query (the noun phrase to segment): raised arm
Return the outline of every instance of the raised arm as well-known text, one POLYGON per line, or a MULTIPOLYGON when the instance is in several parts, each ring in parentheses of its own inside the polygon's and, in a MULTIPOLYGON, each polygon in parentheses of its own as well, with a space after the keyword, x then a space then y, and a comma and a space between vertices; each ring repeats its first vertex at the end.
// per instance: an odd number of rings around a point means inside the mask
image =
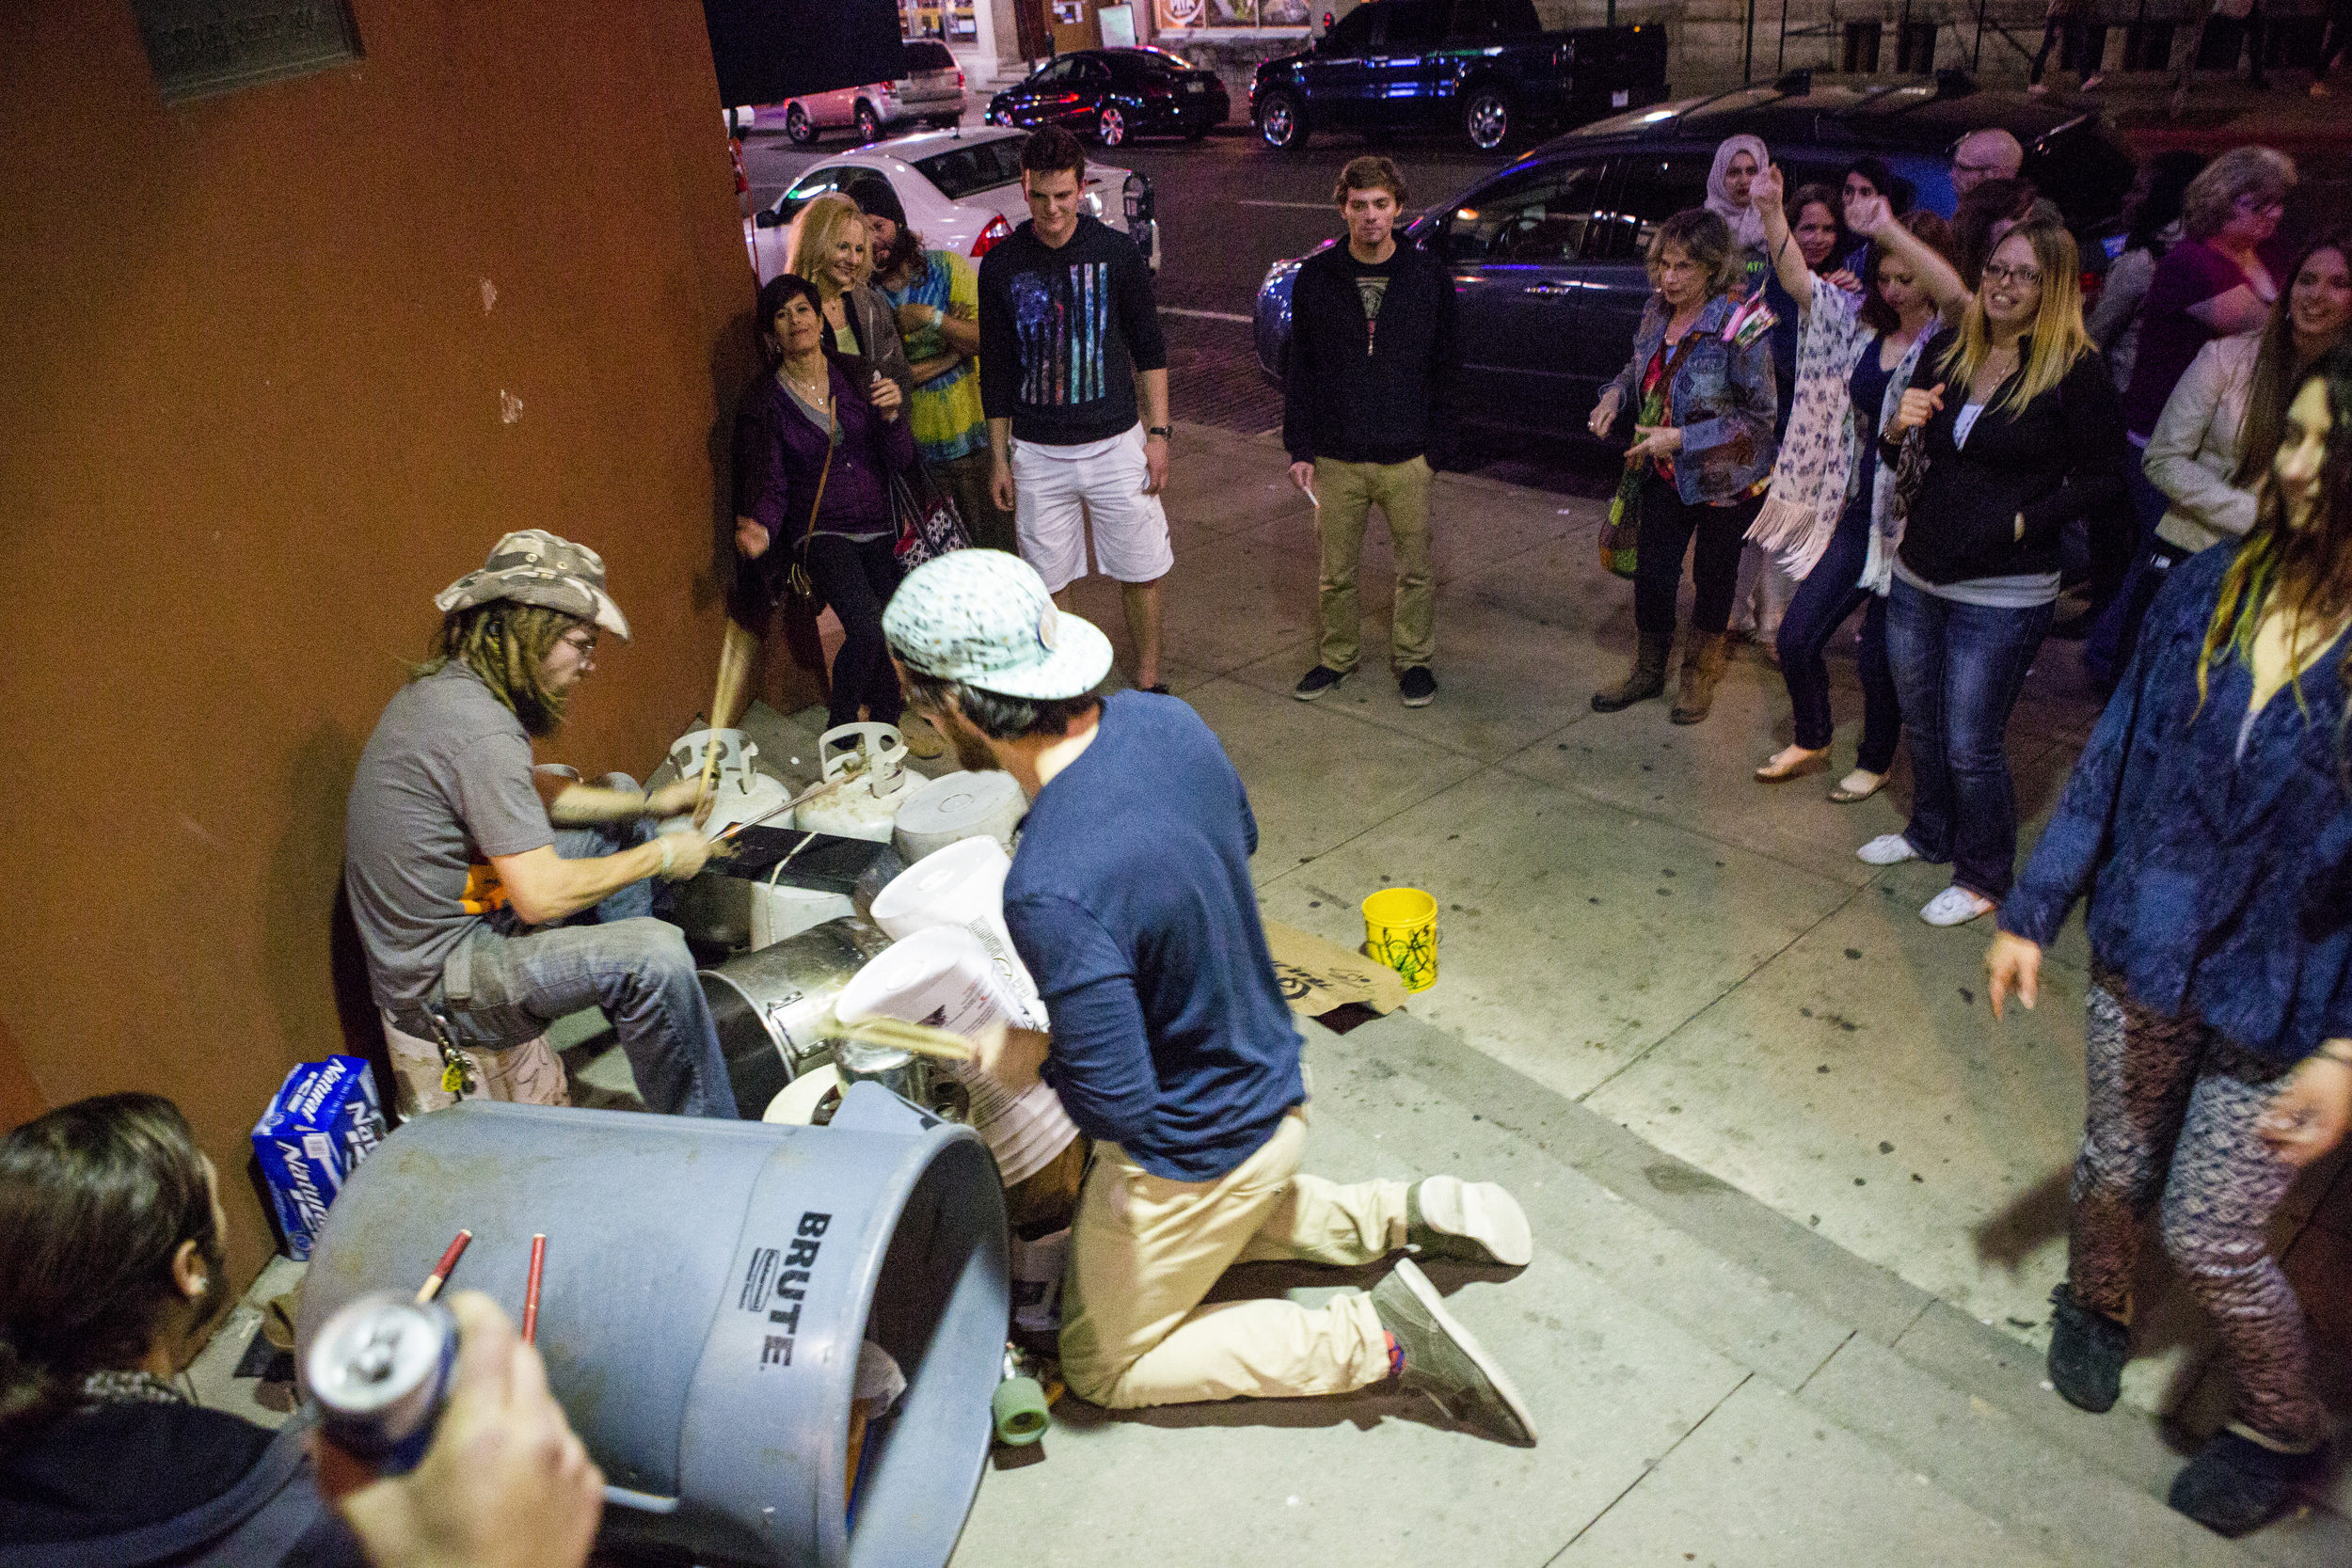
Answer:
POLYGON ((1971 293, 1953 265, 1892 215, 1883 197, 1870 197, 1851 204, 1846 212, 1849 225, 1855 232, 1882 246, 1887 253, 1910 267, 1915 279, 1947 323, 1956 320, 1971 293))
POLYGON ((1762 223, 1766 250, 1783 289, 1797 302, 1801 315, 1810 314, 1813 275, 1792 235, 1785 210, 1785 179, 1778 165, 1769 165, 1753 180, 1750 199, 1762 223))

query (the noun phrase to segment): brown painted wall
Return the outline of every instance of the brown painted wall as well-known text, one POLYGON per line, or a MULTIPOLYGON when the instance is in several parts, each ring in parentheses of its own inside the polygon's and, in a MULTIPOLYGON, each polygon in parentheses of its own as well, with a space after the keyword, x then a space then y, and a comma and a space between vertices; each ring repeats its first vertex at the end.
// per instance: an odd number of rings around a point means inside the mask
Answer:
MULTIPOLYGON (((9 84, 0 112, 0 707, 12 738, 10 830, 0 837, 0 1068, 17 1056, 32 1080, 6 1085, 8 1114, 132 1086, 177 1098, 226 1174, 246 1168, 246 1132, 289 1065, 345 1048, 329 957, 348 776, 377 715, 437 622, 429 595, 473 564, 505 528, 544 525, 602 551, 636 641, 609 648, 553 753, 591 769, 649 770, 678 724, 707 703, 722 616, 715 562, 731 402, 750 373, 752 293, 701 8, 691 0, 351 0, 364 61, 171 109, 161 105, 126 0, 54 0, 0 14, 9 84)), ((241 1180, 230 1180, 240 1275, 258 1264, 269 1231, 241 1180)))

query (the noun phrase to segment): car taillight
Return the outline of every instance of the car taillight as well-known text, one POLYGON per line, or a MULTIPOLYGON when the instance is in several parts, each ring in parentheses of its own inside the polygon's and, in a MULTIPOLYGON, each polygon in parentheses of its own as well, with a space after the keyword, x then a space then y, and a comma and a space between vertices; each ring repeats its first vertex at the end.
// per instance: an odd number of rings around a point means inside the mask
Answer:
POLYGON ((978 260, 996 245, 1009 238, 1013 230, 1002 214, 992 218, 976 238, 969 252, 971 259, 978 260))
POLYGON ((956 75, 957 84, 960 89, 966 86, 966 76, 963 71, 958 70, 956 75))
POLYGON ((2102 291, 2104 283, 2104 274, 2085 270, 2080 276, 2080 290, 2083 305, 2087 307, 2097 299, 2102 291))

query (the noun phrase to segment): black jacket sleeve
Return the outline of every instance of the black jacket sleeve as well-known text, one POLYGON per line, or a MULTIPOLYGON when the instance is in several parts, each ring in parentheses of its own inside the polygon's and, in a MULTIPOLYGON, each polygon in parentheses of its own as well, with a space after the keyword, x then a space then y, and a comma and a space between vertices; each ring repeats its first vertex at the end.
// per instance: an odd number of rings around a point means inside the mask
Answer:
POLYGON ((1010 308, 1009 275, 1014 263, 1001 244, 982 258, 978 273, 978 302, 981 337, 979 371, 984 416, 990 420, 1014 417, 1020 382, 1020 344, 1010 308))
POLYGON ((2054 534, 2078 516, 2098 524, 2115 510, 2129 505, 2125 466, 2128 456, 2124 417, 2107 367, 2102 356, 2094 352, 2081 355, 2059 386, 2060 413, 2072 460, 2061 485, 2047 496, 2022 508, 2027 539, 2054 534))
POLYGON ((1114 263, 1113 277, 1121 332, 1128 347, 1133 369, 1138 372, 1167 369, 1168 357, 1164 335, 1159 322, 1153 280, 1148 264, 1138 247, 1113 230, 1104 230, 1116 243, 1120 256, 1114 263))
POLYGON ((1284 413, 1282 439, 1291 461, 1312 463, 1315 458, 1313 392, 1318 381, 1313 372, 1316 313, 1311 307, 1316 277, 1311 267, 1303 266, 1294 275, 1292 295, 1292 326, 1284 376, 1284 413))
POLYGON ((1457 318, 1457 301, 1450 270, 1432 253, 1435 324, 1432 344, 1432 394, 1428 460, 1433 467, 1441 469, 1455 466, 1462 458, 1460 416, 1463 366, 1457 318))

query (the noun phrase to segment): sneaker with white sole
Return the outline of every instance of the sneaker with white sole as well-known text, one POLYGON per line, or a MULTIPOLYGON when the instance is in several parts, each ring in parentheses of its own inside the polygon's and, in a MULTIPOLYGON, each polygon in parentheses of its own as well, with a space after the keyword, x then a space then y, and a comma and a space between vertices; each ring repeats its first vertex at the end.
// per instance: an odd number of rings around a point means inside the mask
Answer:
POLYGON ((1536 1439, 1531 1414, 1511 1382, 1473 1338, 1444 1307, 1440 1294, 1412 1261, 1404 1259, 1371 1292, 1373 1306, 1384 1329, 1394 1338, 1402 1354, 1401 1387, 1427 1396, 1447 1418, 1482 1433, 1517 1446, 1534 1447, 1536 1439))
POLYGON ((1532 1232, 1521 1208, 1504 1188, 1492 1182, 1466 1182, 1456 1177, 1443 1174, 1415 1182, 1407 1191, 1407 1243, 1425 1256, 1472 1263, 1521 1267, 1532 1259, 1532 1232))
POLYGON ((1293 695, 1301 701, 1313 701, 1338 686, 1346 678, 1349 672, 1342 672, 1318 664, 1308 672, 1295 685, 1293 695))
POLYGON ((1399 690, 1403 705, 1409 707, 1426 706, 1433 702, 1437 691, 1437 686, 1432 672, 1425 666, 1412 666, 1402 672, 1399 677, 1399 690))
POLYGON ((1856 850, 1856 857, 1866 863, 1882 866, 1899 863, 1919 858, 1919 852, 1910 842, 1905 833, 1898 832, 1878 835, 1856 850))
POLYGON ((1946 888, 1920 910, 1920 918, 1931 926, 1944 927, 1960 926, 1994 911, 1998 905, 1957 885, 1946 888))

